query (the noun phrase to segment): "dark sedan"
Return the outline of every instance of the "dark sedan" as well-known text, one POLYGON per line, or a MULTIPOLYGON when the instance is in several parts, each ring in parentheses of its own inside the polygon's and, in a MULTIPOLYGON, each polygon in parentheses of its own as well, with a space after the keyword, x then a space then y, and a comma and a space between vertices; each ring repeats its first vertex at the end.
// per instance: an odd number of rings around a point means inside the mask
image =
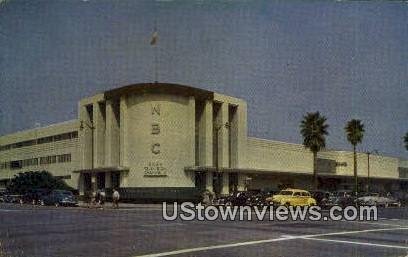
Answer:
POLYGON ((75 198, 75 197, 71 191, 63 190, 53 190, 53 191, 42 199, 42 204, 47 205, 64 206, 78 206, 78 202, 75 198))

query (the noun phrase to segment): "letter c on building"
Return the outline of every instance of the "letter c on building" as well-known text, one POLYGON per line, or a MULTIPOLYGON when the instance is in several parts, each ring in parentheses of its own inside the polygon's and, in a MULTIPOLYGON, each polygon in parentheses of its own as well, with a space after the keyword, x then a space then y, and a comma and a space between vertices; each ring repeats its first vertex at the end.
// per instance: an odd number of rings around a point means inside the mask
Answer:
POLYGON ((161 153, 160 152, 160 144, 158 143, 153 143, 151 149, 152 153, 157 154, 161 153))

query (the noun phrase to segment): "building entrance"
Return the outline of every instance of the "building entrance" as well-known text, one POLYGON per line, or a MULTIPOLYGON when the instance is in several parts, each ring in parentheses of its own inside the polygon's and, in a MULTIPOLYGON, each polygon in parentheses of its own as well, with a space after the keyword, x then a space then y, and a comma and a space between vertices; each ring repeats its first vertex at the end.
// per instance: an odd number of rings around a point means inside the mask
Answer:
POLYGON ((90 173, 84 173, 82 174, 84 181, 84 190, 85 192, 92 191, 92 178, 90 173))
POLYGON ((96 188, 99 189, 104 189, 105 187, 105 173, 103 172, 98 172, 96 175, 96 188))

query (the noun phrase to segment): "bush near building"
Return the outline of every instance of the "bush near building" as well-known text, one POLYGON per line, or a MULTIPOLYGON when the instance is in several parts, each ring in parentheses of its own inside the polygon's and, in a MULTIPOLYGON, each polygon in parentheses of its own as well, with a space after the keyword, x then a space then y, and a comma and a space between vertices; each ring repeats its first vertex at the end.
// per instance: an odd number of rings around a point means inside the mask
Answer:
POLYGON ((29 192, 34 189, 60 190, 67 190, 74 191, 75 189, 67 185, 62 179, 54 177, 47 171, 29 171, 27 172, 19 173, 12 179, 7 187, 7 191, 14 194, 18 194, 23 195, 29 192))

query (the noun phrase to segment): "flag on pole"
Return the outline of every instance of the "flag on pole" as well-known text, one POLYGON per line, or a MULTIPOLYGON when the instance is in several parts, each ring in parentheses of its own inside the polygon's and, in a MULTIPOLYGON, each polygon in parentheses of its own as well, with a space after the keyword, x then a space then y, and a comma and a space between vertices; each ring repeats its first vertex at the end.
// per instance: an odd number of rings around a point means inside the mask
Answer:
POLYGON ((151 45, 156 45, 157 43, 158 38, 158 34, 157 30, 155 31, 154 32, 151 39, 150 44, 151 45))

